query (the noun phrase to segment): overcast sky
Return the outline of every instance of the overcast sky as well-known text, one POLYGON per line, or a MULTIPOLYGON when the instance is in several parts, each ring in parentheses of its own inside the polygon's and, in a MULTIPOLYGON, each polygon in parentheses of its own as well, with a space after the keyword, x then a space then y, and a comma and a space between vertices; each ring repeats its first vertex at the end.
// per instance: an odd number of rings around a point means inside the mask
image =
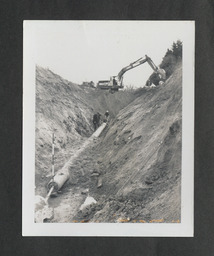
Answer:
MULTIPOLYGON (((100 80, 109 80, 110 76, 117 75, 120 70, 134 61, 147 54, 154 62, 157 66, 161 63, 162 59, 168 48, 171 48, 172 43, 178 39, 183 40, 186 22, 163 22, 157 21, 153 22, 149 21, 29 21, 30 29, 29 35, 33 41, 34 45, 34 53, 35 63, 43 67, 47 67, 64 78, 72 82, 79 83, 92 80, 96 83, 100 80)), ((152 71, 151 67, 146 63, 136 68, 129 71, 124 74, 124 85, 132 85, 136 87, 143 86, 148 78, 152 71)))

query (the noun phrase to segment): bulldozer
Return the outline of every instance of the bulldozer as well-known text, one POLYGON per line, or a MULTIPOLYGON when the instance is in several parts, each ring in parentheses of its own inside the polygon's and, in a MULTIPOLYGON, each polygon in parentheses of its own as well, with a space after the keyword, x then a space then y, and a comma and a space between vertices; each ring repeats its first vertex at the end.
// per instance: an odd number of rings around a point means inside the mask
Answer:
POLYGON ((155 65, 151 58, 146 55, 145 56, 133 62, 127 66, 121 69, 117 76, 112 76, 111 75, 110 80, 104 80, 98 81, 97 85, 97 89, 98 88, 105 90, 108 90, 113 93, 114 92, 119 90, 120 89, 124 88, 123 81, 123 76, 127 71, 132 69, 147 62, 151 67, 154 71, 154 72, 158 74, 160 80, 159 82, 160 84, 164 82, 166 78, 166 74, 165 70, 160 68, 155 65))

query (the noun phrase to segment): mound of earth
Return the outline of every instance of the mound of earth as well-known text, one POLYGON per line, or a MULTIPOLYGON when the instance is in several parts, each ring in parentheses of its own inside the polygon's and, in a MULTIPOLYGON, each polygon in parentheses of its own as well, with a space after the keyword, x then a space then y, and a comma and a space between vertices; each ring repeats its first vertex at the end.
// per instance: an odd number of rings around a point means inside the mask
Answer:
POLYGON ((51 147, 51 135, 54 124, 57 141, 56 169, 60 168, 89 137, 93 132, 91 120, 93 113, 97 111, 104 113, 107 108, 110 112, 110 118, 105 129, 99 138, 93 140, 92 144, 75 159, 69 169, 70 173, 70 179, 63 189, 63 193, 56 198, 50 199, 49 204, 55 208, 55 215, 51 222, 151 222, 155 221, 166 222, 179 221, 181 212, 181 141, 182 123, 182 68, 180 63, 173 74, 162 86, 112 94, 92 88, 84 88, 64 80, 50 71, 37 67, 37 100, 36 147, 37 193, 41 195, 43 185, 47 182, 50 171, 51 147), (84 208, 80 207, 89 196, 97 202, 84 208), (64 121, 69 124, 70 131, 64 121))

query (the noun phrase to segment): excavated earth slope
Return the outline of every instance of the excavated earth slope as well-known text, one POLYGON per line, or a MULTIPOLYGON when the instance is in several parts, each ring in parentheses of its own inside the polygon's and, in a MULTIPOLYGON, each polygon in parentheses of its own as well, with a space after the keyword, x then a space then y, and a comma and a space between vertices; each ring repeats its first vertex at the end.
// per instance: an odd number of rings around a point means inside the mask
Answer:
POLYGON ((107 109, 113 117, 125 106, 137 97, 133 92, 120 92, 117 94, 111 94, 106 91, 101 91, 91 87, 77 85, 66 80, 47 69, 37 66, 36 69, 36 155, 35 159, 36 175, 36 194, 44 196, 46 195, 46 185, 50 179, 51 173, 52 136, 54 131, 55 137, 55 169, 56 171, 62 167, 65 163, 94 131, 92 120, 93 114, 98 111, 103 115, 107 109))
POLYGON ((50 199, 49 204, 55 208, 55 215, 51 222, 167 222, 180 221, 181 201, 181 159, 182 105, 182 68, 180 64, 171 77, 161 86, 150 88, 144 88, 135 92, 123 92, 112 95, 97 91, 93 88, 82 88, 68 82, 68 90, 64 88, 65 84, 60 84, 59 95, 47 93, 44 88, 50 80, 52 72, 37 67, 37 98, 39 99, 46 95, 37 105, 37 113, 41 114, 37 121, 37 146, 36 150, 37 168, 37 194, 44 193, 43 186, 48 179, 48 173, 50 173, 50 163, 48 166, 48 151, 51 155, 51 124, 54 123, 56 131, 56 137, 60 138, 58 144, 58 168, 70 157, 81 144, 92 132, 92 125, 90 119, 95 108, 103 112, 107 107, 110 111, 111 117, 106 128, 99 138, 76 159, 70 169, 70 182, 66 184, 58 197, 50 199), (97 203, 80 210, 81 205, 88 195, 93 197, 97 203), (71 116, 71 132, 67 131, 63 120, 68 120, 68 116, 71 116), (76 122, 80 119, 81 133, 74 133, 76 122), (56 106, 61 108, 53 110, 52 100, 57 102, 56 106), (98 189, 96 183, 102 179, 102 186, 98 189), (66 140, 64 149, 60 143, 66 140), (47 99, 50 105, 45 108, 47 99), (76 112, 75 104, 80 106, 76 112), (41 169, 44 165, 49 167, 41 169), (40 113, 41 109, 45 112, 40 113))
POLYGON ((78 213, 79 220, 86 218, 91 221, 108 222, 114 222, 118 220, 127 221, 148 221, 172 222, 180 220, 181 192, 181 139, 182 125, 181 121, 182 115, 182 71, 180 66, 168 80, 162 86, 154 88, 150 88, 142 90, 142 95, 119 112, 118 116, 110 122, 108 128, 101 137, 98 144, 92 149, 93 153, 91 158, 98 160, 98 167, 95 167, 100 170, 103 182, 103 186, 97 190, 95 181, 89 185, 91 195, 98 201, 97 205, 78 213))

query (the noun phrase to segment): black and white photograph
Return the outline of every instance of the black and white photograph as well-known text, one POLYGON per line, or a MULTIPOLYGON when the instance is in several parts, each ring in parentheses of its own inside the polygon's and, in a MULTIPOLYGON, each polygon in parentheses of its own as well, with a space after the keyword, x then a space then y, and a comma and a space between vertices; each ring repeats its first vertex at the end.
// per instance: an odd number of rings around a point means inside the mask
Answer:
POLYGON ((23 76, 23 236, 193 236, 193 196, 194 112, 194 21, 38 21, 24 21, 23 76))

